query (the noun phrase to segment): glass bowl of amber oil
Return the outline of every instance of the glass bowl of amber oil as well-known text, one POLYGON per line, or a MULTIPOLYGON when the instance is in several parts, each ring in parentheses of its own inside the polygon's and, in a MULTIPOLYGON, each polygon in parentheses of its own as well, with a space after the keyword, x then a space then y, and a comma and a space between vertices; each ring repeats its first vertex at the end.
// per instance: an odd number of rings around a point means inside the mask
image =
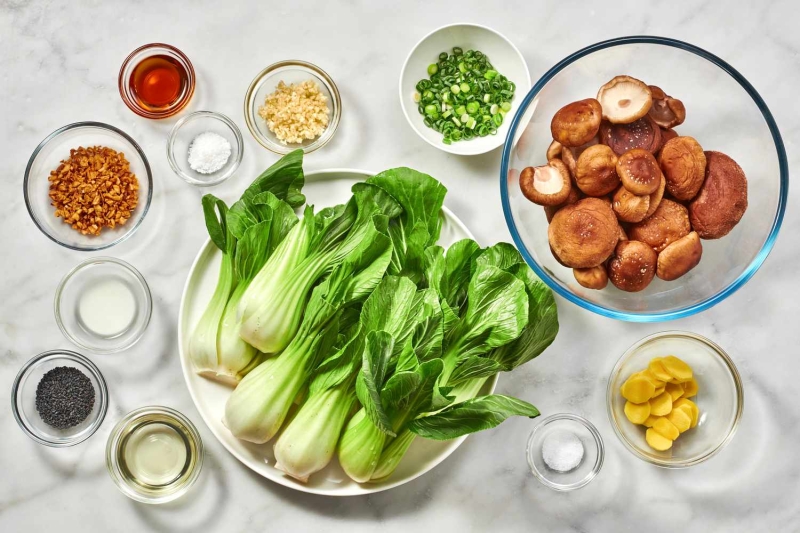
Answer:
POLYGON ((157 119, 170 117, 182 110, 190 101, 194 92, 196 79, 192 64, 186 55, 175 47, 161 43, 151 43, 143 46, 135 50, 126 58, 121 67, 118 82, 120 94, 126 105, 135 113, 146 118, 157 119))
POLYGON ((137 409, 124 416, 111 431, 106 448, 106 463, 110 476, 117 486, 126 496, 143 503, 158 504, 174 500, 186 493, 197 480, 202 467, 204 450, 201 438, 192 422, 182 414, 170 408, 157 406, 150 406, 137 409))

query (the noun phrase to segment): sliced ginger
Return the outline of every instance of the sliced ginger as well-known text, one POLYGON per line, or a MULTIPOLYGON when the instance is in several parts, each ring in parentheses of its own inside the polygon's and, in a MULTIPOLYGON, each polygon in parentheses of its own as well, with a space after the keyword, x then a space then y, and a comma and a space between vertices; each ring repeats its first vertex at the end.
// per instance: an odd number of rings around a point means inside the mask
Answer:
POLYGON ((625 414, 629 421, 635 424, 643 424, 650 416, 651 409, 649 401, 639 404, 635 404, 628 401, 625 405, 624 410, 625 414))
POLYGON ((646 369, 631 375, 621 388, 622 395, 627 401, 624 408, 625 415, 632 423, 646 426, 645 440, 652 449, 659 451, 665 451, 670 449, 677 438, 683 433, 697 426, 700 414, 698 406, 688 398, 697 396, 699 387, 690 366, 680 359, 671 355, 662 358, 658 357, 651 360, 646 369))

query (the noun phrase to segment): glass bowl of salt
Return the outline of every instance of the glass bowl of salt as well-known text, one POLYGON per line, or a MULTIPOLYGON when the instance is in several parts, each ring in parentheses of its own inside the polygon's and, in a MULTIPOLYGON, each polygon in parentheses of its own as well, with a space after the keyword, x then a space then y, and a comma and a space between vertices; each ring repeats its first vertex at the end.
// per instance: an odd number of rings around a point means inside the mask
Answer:
POLYGON ((167 143, 167 157, 172 170, 182 179, 193 186, 205 187, 220 184, 234 174, 238 168, 243 156, 243 139, 240 130, 232 120, 223 114, 209 111, 197 111, 186 116, 177 122, 170 133, 167 143))
POLYGON ((594 479, 601 469, 604 459, 604 446, 601 436, 593 424, 581 416, 570 414, 555 414, 544 419, 534 428, 529 437, 526 452, 528 462, 533 475, 544 485, 554 490, 563 492, 575 490, 584 486, 594 479))

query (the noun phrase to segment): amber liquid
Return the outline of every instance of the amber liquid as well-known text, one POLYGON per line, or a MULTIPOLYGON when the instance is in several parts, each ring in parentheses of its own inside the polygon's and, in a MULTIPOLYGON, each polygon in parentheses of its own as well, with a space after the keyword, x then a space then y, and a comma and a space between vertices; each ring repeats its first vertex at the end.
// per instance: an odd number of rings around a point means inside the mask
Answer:
POLYGON ((179 62, 167 55, 155 55, 147 58, 138 63, 134 68, 129 81, 130 88, 138 102, 143 108, 155 111, 165 110, 180 99, 181 95, 187 90, 188 80, 187 72, 179 62))

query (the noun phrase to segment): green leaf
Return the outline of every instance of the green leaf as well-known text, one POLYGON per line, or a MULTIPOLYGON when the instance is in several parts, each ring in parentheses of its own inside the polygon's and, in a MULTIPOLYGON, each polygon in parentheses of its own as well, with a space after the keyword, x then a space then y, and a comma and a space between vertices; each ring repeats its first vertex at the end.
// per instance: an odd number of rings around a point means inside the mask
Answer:
POLYGON ((381 392, 394 345, 394 340, 390 334, 380 331, 372 331, 366 335, 365 349, 363 353, 362 366, 356 388, 357 396, 373 424, 386 434, 392 434, 391 423, 384 409, 381 399, 381 392))
POLYGON ((235 252, 234 267, 240 282, 247 282, 253 279, 253 278, 263 266, 267 260, 271 252, 270 239, 270 229, 272 225, 272 219, 271 214, 265 220, 249 227, 238 241, 235 252))
POLYGON ((226 221, 228 209, 224 201, 211 194, 205 194, 202 199, 202 204, 206 226, 207 230, 212 241, 223 253, 229 253, 227 234, 227 223, 226 221))
POLYGON ((304 182, 304 177, 302 165, 303 161, 303 149, 297 149, 284 156, 258 176, 243 194, 242 198, 249 202, 260 193, 268 191, 294 208, 298 207, 305 203, 305 198, 301 192, 304 182))
POLYGON ((458 316, 462 314, 464 305, 467 298, 469 285, 473 272, 473 264, 480 253, 480 247, 476 242, 470 239, 463 239, 450 246, 445 254, 440 247, 432 247, 426 251, 426 269, 429 286, 435 288, 446 302, 452 311, 458 316))
POLYGON ((419 382, 414 390, 398 403, 387 407, 392 409, 396 413, 393 417, 393 428, 396 433, 403 428, 407 420, 412 419, 422 413, 430 411, 436 408, 435 395, 438 380, 444 368, 442 359, 433 359, 420 364, 416 372, 419 376, 419 382))
POLYGON ((527 264, 521 263, 512 268, 511 272, 524 283, 528 299, 528 324, 519 337, 515 340, 492 351, 490 357, 500 365, 504 371, 510 371, 538 356, 554 341, 559 329, 558 316, 556 304, 552 291, 540 280, 536 276, 527 264))
POLYGON ((420 385, 421 377, 417 371, 401 371, 395 373, 389 378, 381 391, 380 396, 382 404, 388 406, 396 405, 404 400, 420 385))
POLYGON ((411 339, 408 339, 402 349, 395 368, 395 372, 412 371, 416 371, 419 365, 419 361, 413 348, 411 339))
POLYGON ((447 190, 444 186, 432 177, 409 168, 402 167, 384 171, 367 180, 367 183, 374 184, 388 192, 402 207, 402 214, 392 220, 389 233, 393 243, 393 257, 388 271, 392 274, 407 276, 416 283, 423 278, 423 262, 425 249, 436 242, 439 237, 442 223, 440 213, 447 190))
POLYGON ((415 307, 415 300, 416 286, 408 278, 393 276, 385 276, 365 302, 362 309, 361 320, 365 332, 378 331, 384 331, 392 335, 394 342, 393 360, 397 358, 404 347, 406 341, 412 333, 421 303, 415 307))
POLYGON ((493 266, 505 271, 509 271, 514 266, 524 262, 519 252, 513 245, 504 242, 500 242, 481 251, 475 260, 475 267, 479 269, 489 266, 493 266))
POLYGON ((468 434, 495 427, 511 416, 526 416, 532 418, 540 415, 539 411, 532 405, 524 401, 511 397, 500 395, 489 395, 453 405, 435 414, 413 420, 409 425, 408 429, 419 436, 435 440, 448 440, 460 437, 468 434))
MULTIPOLYGON (((359 323, 354 323, 343 335, 347 341, 337 349, 317 367, 316 374, 309 387, 309 395, 313 395, 341 384, 359 368, 364 350, 364 337, 361 332, 361 327, 359 323)), ((343 317, 340 317, 339 324, 341 332, 343 325, 343 317)))
POLYGON ((414 330, 412 336, 414 349, 420 360, 427 360, 440 357, 442 352, 442 347, 444 335, 444 320, 438 296, 434 289, 423 289, 416 292, 414 309, 416 314, 414 330))
POLYGON ((455 369, 448 380, 448 385, 454 386, 469 379, 482 378, 492 376, 503 369, 502 364, 488 357, 476 356, 471 356, 459 361, 455 369))

